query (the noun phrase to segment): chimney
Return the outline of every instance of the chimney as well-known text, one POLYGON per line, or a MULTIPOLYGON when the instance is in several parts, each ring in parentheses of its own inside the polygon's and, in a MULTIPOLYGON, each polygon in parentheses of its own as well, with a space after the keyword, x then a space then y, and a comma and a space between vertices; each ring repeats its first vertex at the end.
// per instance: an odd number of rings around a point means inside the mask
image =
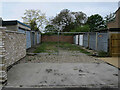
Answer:
POLYGON ((2 18, 0 16, 0 27, 2 27, 2 18))

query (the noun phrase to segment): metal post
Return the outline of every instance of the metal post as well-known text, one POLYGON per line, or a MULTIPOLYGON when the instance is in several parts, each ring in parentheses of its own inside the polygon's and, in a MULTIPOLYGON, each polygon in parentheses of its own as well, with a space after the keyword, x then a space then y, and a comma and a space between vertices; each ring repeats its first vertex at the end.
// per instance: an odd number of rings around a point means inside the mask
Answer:
POLYGON ((90 36, 88 31, 88 33, 88 49, 89 47, 89 42, 90 36))
POLYGON ((57 55, 59 55, 59 30, 58 33, 58 50, 57 55))
POLYGON ((96 31, 96 52, 98 48, 98 33, 96 31))
POLYGON ((0 27, 2 27, 2 18, 0 16, 0 27))
POLYGON ((79 40, 80 38, 79 37, 80 35, 78 33, 78 46, 79 44, 79 40))

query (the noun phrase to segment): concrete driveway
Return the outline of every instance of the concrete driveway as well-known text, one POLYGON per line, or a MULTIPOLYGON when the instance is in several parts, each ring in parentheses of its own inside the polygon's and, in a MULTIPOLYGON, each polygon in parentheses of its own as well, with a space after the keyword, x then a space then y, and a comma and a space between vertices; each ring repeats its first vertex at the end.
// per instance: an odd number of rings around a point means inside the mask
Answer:
POLYGON ((120 68, 119 61, 120 63, 120 57, 107 57, 103 58, 97 58, 104 61, 115 66, 115 67, 120 68))
POLYGON ((117 87, 118 85, 118 69, 105 63, 22 63, 16 65, 8 71, 8 82, 7 86, 18 86, 27 87, 25 86, 34 87, 47 87, 51 86, 59 87, 63 86, 64 87, 107 87, 105 86, 113 87, 117 87))

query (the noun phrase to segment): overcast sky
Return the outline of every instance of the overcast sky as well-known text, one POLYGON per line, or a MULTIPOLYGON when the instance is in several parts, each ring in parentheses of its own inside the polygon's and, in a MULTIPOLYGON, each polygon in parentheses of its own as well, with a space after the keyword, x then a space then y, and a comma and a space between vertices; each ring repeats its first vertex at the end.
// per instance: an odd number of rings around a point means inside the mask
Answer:
MULTIPOLYGON (((25 1, 27 2, 22 2, 23 1, 19 2, 17 2, 18 0, 17 1, 13 0, 11 1, 13 2, 7 2, 11 0, 6 1, 6 0, 5 1, 5 2, 0 3, 0 16, 2 16, 3 20, 17 20, 22 21, 21 17, 23 16, 26 9, 39 9, 43 12, 47 14, 46 15, 48 18, 52 16, 56 16, 56 14, 57 14, 63 9, 68 9, 72 11, 80 11, 84 12, 88 16, 95 14, 99 14, 104 17, 108 14, 114 12, 118 9, 118 2, 119 0, 118 1, 116 0, 111 1, 109 0, 111 2, 39 2, 35 0, 29 0, 29 2, 25 1)), ((73 0, 71 1, 75 1, 77 0, 73 0)))

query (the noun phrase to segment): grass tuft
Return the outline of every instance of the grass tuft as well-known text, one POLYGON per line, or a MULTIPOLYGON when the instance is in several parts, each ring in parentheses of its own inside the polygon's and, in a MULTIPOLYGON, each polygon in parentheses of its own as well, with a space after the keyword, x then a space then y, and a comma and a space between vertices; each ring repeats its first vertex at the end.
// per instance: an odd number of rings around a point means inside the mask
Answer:
POLYGON ((68 50, 73 51, 79 51, 86 54, 90 54, 90 53, 83 49, 79 46, 72 44, 64 42, 59 42, 59 45, 58 42, 44 42, 39 46, 38 46, 34 52, 35 53, 40 53, 44 52, 49 53, 54 53, 58 52, 58 45, 60 49, 68 50))
POLYGON ((98 53, 98 57, 105 57, 109 56, 108 52, 100 51, 98 53))

